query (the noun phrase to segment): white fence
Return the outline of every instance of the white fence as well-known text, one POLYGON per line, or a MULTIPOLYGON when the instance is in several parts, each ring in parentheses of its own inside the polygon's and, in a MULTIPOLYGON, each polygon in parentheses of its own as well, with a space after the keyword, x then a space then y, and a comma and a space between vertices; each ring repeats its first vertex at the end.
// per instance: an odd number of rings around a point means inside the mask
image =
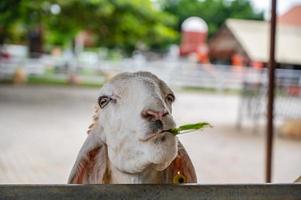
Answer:
MULTIPOLYGON (((142 70, 151 72, 157 75, 171 85, 185 87, 215 88, 220 90, 229 89, 241 89, 244 82, 253 83, 260 83, 266 86, 267 80, 267 70, 261 70, 261 71, 251 68, 244 68, 238 69, 234 67, 223 65, 201 64, 185 61, 157 61, 138 63, 132 60, 122 60, 124 61, 116 62, 108 61, 101 63, 97 68, 107 73, 132 72, 142 70)), ((277 69, 276 73, 277 81, 282 86, 296 86, 301 87, 301 69, 299 70, 277 69)))
MULTIPOLYGON (((98 72, 102 72, 113 75, 121 72, 148 71, 149 71, 157 75, 164 80, 170 85, 177 87, 187 87, 210 88, 216 89, 220 91, 227 89, 241 89, 244 82, 253 83, 260 83, 266 86, 267 80, 267 71, 265 70, 260 71, 249 68, 237 69, 233 67, 223 65, 199 64, 194 62, 190 62, 186 60, 169 60, 149 61, 133 59, 125 59, 117 61, 112 61, 104 60, 92 65, 88 65, 79 61, 77 62, 72 59, 68 61, 62 59, 50 57, 43 57, 39 59, 16 59, 7 61, 3 60, 0 60, 0 79, 11 76, 15 72, 17 68, 22 68, 27 74, 34 75, 43 75, 48 67, 55 66, 58 68, 64 68, 63 72, 70 70, 79 70, 85 68, 98 72)), ((301 87, 301 70, 295 70, 277 69, 277 82, 283 86, 294 86, 301 87)), ((96 73, 90 76, 91 79, 95 79, 96 73)))

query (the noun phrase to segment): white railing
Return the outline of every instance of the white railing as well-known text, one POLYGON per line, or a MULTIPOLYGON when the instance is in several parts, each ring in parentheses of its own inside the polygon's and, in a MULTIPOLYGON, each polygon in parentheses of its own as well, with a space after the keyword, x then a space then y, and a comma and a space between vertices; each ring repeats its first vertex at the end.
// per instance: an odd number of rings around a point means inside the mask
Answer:
MULTIPOLYGON (((221 91, 228 89, 241 89, 244 82, 253 83, 260 83, 264 85, 267 83, 267 74, 266 70, 259 71, 251 68, 236 69, 234 67, 222 65, 200 64, 194 62, 190 62, 186 60, 169 60, 149 61, 130 59, 124 59, 117 61, 112 61, 106 60, 100 61, 92 66, 79 62, 74 62, 74 60, 67 61, 62 59, 63 58, 44 57, 37 59, 15 59, 7 61, 3 60, 0 60, 0 79, 7 76, 11 76, 15 72, 17 68, 22 68, 27 74, 40 75, 46 72, 47 67, 54 66, 58 68, 65 68, 68 70, 74 70, 82 68, 87 68, 96 72, 102 72, 113 75, 122 72, 131 72, 143 70, 152 72, 164 80, 170 85, 177 87, 191 87, 212 88, 221 91)), ((301 70, 295 70, 277 69, 277 82, 283 86, 290 86, 292 85, 300 87, 301 85, 301 70)), ((95 76, 91 76, 91 79, 95 79, 95 76)), ((86 79, 90 79, 87 76, 86 79)))

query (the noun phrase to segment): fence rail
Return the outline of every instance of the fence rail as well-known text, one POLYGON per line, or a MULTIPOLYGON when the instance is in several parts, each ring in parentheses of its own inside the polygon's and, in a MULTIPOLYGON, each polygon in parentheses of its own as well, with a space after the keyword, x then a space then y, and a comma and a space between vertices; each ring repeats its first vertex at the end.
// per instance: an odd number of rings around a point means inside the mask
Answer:
POLYGON ((238 199, 245 200, 301 200, 301 184, 264 184, 214 185, 131 185, 125 185, 119 184, 121 185, 0 185, 0 200, 5 200, 9 199, 20 200, 26 199, 35 200, 41 199, 45 200, 68 199, 76 200, 85 199, 93 200, 100 199, 162 199, 166 200, 185 199, 193 199, 206 200, 210 199, 219 200, 234 200, 238 199))
MULTIPOLYGON (((55 59, 49 56, 45 56, 38 59, 23 58, 23 59, 0 60, 0 78, 12 76, 17 68, 23 68, 26 73, 36 75, 40 75, 45 73, 46 69, 52 66, 65 73, 69 70, 74 71, 84 69, 89 69, 98 72, 103 72, 113 74, 126 71, 131 72, 142 70, 145 71, 150 71, 157 75, 170 85, 182 87, 191 87, 214 88, 222 91, 225 89, 242 89, 242 85, 244 82, 259 83, 266 85, 267 81, 267 70, 261 70, 261 71, 246 67, 242 69, 238 69, 234 67, 224 65, 200 64, 186 60, 168 60, 146 61, 141 61, 133 59, 124 59, 116 61, 112 60, 103 60, 93 64, 89 63, 73 62, 60 59, 55 59)), ((285 87, 293 86, 301 88, 301 70, 277 69, 276 74, 277 83, 285 87)))

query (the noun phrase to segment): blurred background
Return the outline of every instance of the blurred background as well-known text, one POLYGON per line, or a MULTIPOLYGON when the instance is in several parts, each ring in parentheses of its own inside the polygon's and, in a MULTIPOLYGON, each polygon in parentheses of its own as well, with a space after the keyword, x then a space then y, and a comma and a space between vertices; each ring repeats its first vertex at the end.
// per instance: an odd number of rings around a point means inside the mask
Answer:
MULTIPOLYGON (((80 148, 87 135, 87 128, 90 124, 99 89, 104 82, 120 72, 144 70, 153 72, 170 85, 175 91, 177 99, 174 105, 174 116, 177 124, 205 121, 209 122, 215 127, 198 133, 187 134, 180 137, 190 156, 196 169, 199 183, 260 183, 264 182, 267 74, 269 35, 270 1, 253 0, 68 0, 0 0, 0 183, 65 183, 80 148)), ((276 57, 277 61, 275 114, 276 134, 274 141, 273 182, 293 182, 301 173, 301 0, 279 0, 277 11, 277 30, 276 57)))

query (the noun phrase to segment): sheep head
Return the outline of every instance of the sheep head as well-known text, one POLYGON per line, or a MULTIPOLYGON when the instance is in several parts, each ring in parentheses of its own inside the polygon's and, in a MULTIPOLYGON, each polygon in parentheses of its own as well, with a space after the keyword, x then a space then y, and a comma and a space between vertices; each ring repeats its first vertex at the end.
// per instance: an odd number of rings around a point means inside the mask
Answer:
POLYGON ((148 72, 138 72, 134 73, 123 73, 116 76, 103 86, 100 92, 96 111, 93 124, 89 127, 88 136, 79 153, 76 161, 69 177, 68 183, 110 183, 110 171, 113 167, 123 174, 136 174, 148 171, 161 171, 167 168, 177 155, 178 149, 177 145, 178 143, 177 138, 169 132, 165 131, 175 127, 175 123, 171 115, 173 102, 175 97, 171 89, 161 80, 154 75, 148 72))
POLYGON ((177 152, 177 138, 170 133, 165 131, 176 126, 171 114, 172 110, 172 104, 174 100, 174 95, 171 89, 161 80, 154 75, 148 72, 138 72, 136 73, 123 73, 116 76, 101 89, 98 100, 100 111, 97 115, 98 125, 94 132, 106 143, 108 150, 108 156, 112 165, 121 171, 128 173, 137 173, 142 172, 146 168, 151 167, 157 170, 163 170, 169 165, 176 156, 177 152))

